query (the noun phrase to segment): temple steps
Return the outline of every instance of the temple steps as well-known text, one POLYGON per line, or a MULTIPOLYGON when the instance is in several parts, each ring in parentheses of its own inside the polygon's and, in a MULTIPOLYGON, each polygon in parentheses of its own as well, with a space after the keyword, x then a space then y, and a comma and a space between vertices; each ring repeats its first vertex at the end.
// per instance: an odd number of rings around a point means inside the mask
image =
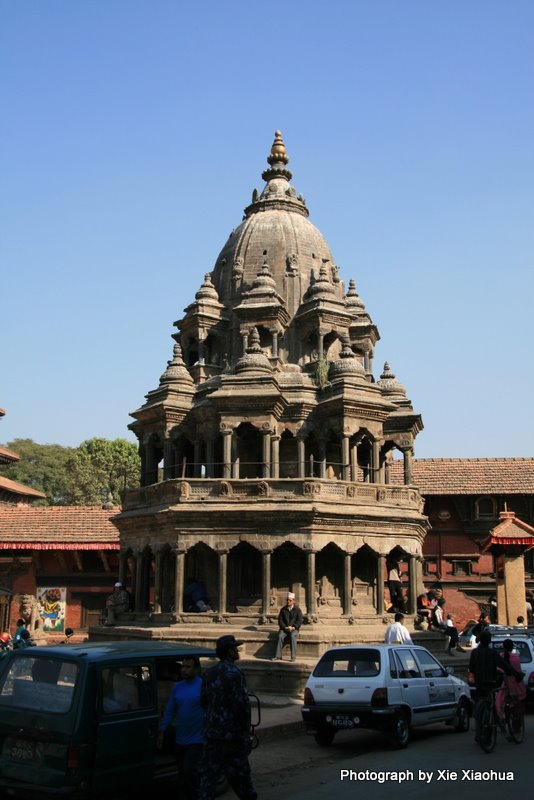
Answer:
MULTIPOLYGON (((226 622, 216 622, 213 614, 190 614, 191 619, 172 624, 156 625, 144 615, 144 622, 131 618, 142 615, 125 614, 116 626, 108 627, 101 626, 89 628, 89 639, 94 642, 143 639, 186 642, 196 646, 215 647, 216 641, 221 635, 232 634, 244 643, 240 649, 241 657, 240 664, 246 675, 250 691, 265 693, 284 693, 293 696, 301 695, 310 672, 320 655, 332 646, 383 642, 387 624, 393 621, 392 615, 362 617, 349 624, 347 619, 328 620, 323 619, 313 624, 302 626, 298 642, 297 662, 289 661, 289 646, 285 645, 282 661, 273 662, 278 632, 275 622, 262 625, 257 623, 257 616, 241 619, 241 615, 226 615, 226 622)), ((446 638, 439 633, 431 631, 413 631, 413 617, 407 617, 406 622, 414 641, 430 650, 444 664, 454 666, 456 673, 464 677, 467 671, 468 654, 446 655, 446 638)))

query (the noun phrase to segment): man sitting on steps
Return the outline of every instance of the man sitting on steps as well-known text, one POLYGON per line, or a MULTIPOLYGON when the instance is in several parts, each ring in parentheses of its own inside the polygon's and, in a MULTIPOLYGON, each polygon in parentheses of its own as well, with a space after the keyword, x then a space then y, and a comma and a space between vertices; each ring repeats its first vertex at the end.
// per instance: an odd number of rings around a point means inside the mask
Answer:
POLYGON ((295 603, 295 594, 288 591, 287 598, 287 604, 280 610, 278 619, 279 631, 276 653, 273 660, 281 660, 282 650, 286 636, 290 638, 291 656, 291 661, 295 661, 296 657, 297 637, 301 626, 303 622, 303 616, 301 610, 295 603))

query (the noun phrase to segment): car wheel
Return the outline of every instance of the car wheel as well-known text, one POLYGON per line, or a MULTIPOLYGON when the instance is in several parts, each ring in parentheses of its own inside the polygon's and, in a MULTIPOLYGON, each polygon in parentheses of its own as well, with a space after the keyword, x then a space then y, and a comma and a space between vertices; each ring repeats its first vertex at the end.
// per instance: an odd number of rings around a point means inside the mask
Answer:
POLYGON ((388 736, 390 743, 395 747, 401 749, 407 746, 410 736, 410 725, 408 717, 406 714, 401 712, 395 718, 393 726, 389 731, 388 736))
POLYGON ((319 746, 326 747, 331 746, 335 735, 335 731, 328 729, 322 729, 316 732, 314 736, 316 742, 319 746))
POLYGON ((460 700, 457 709, 454 721, 454 727, 457 732, 463 733, 468 732, 470 725, 470 716, 469 709, 467 704, 464 700, 460 700))

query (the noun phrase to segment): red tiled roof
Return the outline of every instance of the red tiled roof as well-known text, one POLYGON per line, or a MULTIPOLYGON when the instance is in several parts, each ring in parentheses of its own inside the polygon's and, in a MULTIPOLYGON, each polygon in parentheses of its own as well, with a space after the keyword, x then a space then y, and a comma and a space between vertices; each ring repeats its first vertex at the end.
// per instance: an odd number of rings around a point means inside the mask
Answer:
POLYGON ((4 447, 0 446, 0 463, 11 463, 20 461, 20 456, 12 451, 4 447))
POLYGON ((55 549, 80 550, 119 549, 119 537, 117 529, 110 521, 111 517, 117 514, 119 508, 103 509, 97 506, 60 506, 34 507, 33 506, 0 506, 0 549, 55 549))
MULTIPOLYGON (((444 459, 414 459, 412 471, 412 483, 420 488, 422 495, 441 495, 534 494, 534 459, 524 458, 510 458, 444 459)), ((393 461, 390 473, 392 483, 401 484, 403 473, 403 461, 393 461)))
POLYGON ((0 490, 9 492, 27 497, 38 498, 46 498, 45 494, 39 491, 2 476, 0 476, 0 490))

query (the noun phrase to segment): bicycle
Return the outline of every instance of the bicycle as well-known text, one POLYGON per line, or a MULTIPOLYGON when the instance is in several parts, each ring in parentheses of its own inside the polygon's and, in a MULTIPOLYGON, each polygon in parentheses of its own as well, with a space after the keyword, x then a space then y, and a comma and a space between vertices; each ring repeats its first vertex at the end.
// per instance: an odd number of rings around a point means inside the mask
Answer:
POLYGON ((508 732, 508 738, 517 744, 519 744, 523 741, 525 732, 523 706, 522 701, 516 699, 508 692, 504 702, 504 723, 508 732))
POLYGON ((502 721, 498 716, 495 701, 501 687, 497 686, 488 690, 486 695, 477 701, 475 709, 476 740, 482 749, 487 753, 493 752, 496 742, 498 728, 502 731, 510 741, 520 744, 524 737, 524 717, 521 704, 507 692, 504 703, 504 717, 502 721))
POLYGON ((500 688, 496 687, 487 691, 485 695, 477 700, 475 708, 475 740, 486 753, 490 753, 495 747, 499 722, 495 706, 495 698, 500 688))

